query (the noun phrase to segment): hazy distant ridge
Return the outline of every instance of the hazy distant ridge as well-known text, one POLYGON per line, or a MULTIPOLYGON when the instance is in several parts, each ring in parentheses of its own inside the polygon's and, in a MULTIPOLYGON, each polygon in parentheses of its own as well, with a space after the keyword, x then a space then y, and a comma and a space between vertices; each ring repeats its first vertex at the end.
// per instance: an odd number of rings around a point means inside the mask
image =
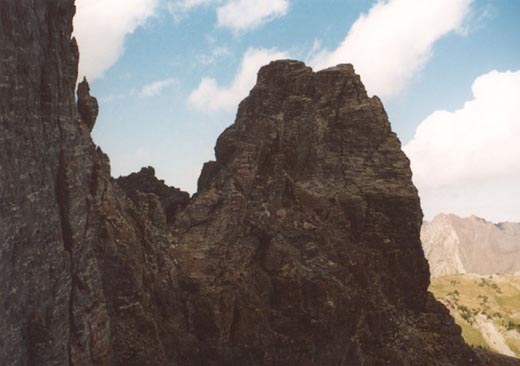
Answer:
POLYGON ((512 223, 508 222, 496 224, 474 216, 463 218, 453 215, 440 214, 430 222, 424 221, 421 231, 421 239, 425 255, 429 262, 431 277, 438 277, 451 274, 466 273, 473 273, 485 275, 520 272, 520 223, 512 223))

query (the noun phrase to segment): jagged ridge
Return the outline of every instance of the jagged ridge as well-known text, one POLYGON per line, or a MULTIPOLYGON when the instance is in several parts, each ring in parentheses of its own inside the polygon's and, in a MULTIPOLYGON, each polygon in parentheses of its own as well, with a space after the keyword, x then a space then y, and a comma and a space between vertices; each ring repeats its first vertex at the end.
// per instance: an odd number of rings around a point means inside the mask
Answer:
POLYGON ((438 214, 431 222, 424 221, 421 231, 421 238, 426 256, 430 264, 430 269, 432 277, 462 273, 472 273, 486 275, 507 273, 512 274, 520 272, 520 224, 508 223, 494 224, 478 217, 461 218, 455 215, 438 214))
POLYGON ((0 317, 0 361, 6 365, 362 365, 394 364, 464 365, 480 363, 473 352, 462 342, 459 331, 445 309, 427 293, 428 269, 418 240, 422 215, 408 164, 378 98, 369 98, 352 66, 344 65, 316 73, 298 61, 278 61, 260 70, 257 86, 240 106, 237 121, 220 136, 216 148, 217 161, 206 165, 201 175, 199 193, 187 203, 185 195, 154 181, 150 171, 144 171, 146 178, 111 180, 108 159, 89 137, 97 114, 97 102, 90 95, 87 83, 80 85, 77 106, 74 99, 78 54, 75 41, 70 39, 75 3, 71 0, 42 1, 0 1, 0 96, 0 222, 0 293, 5 294, 0 317), (171 212, 168 198, 178 195, 182 198, 171 212))

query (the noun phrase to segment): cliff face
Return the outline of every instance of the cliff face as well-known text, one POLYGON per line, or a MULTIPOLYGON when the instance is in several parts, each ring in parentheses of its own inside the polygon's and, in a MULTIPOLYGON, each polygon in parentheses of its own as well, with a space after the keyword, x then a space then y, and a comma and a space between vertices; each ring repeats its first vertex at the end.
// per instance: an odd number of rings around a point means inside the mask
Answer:
POLYGON ((78 103, 76 107, 74 91, 77 77, 78 50, 75 41, 70 38, 75 7, 72 0, 35 1, 29 0, 0 0, 0 292, 2 300, 0 314, 0 365, 123 365, 125 358, 132 358, 135 365, 167 365, 157 326, 157 310, 152 297, 170 286, 165 280, 173 271, 173 263, 167 252, 168 232, 159 230, 166 220, 157 195, 142 193, 133 203, 111 180, 107 157, 93 144, 90 134, 97 112, 97 102, 89 94, 88 85, 84 82, 78 90, 78 103))
POLYGON ((185 282, 189 283, 188 303, 193 331, 204 344, 216 346, 221 359, 215 359, 215 365, 230 363, 243 364, 326 365, 348 360, 352 364, 373 364, 386 360, 398 364, 411 357, 398 349, 407 342, 396 336, 402 331, 421 332, 412 324, 406 324, 416 313, 425 311, 427 304, 428 271, 419 243, 419 229, 422 216, 407 160, 401 151, 398 140, 391 130, 381 103, 377 98, 368 98, 359 78, 348 64, 316 73, 300 62, 280 61, 263 68, 259 72, 257 85, 240 105, 236 122, 221 135, 215 148, 217 161, 206 165, 202 173, 204 183, 199 182, 199 193, 177 218, 178 243, 175 250, 185 282))
POLYGON ((199 193, 189 201, 187 195, 158 181, 150 168, 117 181, 111 180, 108 159, 93 143, 89 136, 99 109, 85 81, 78 89, 78 105, 74 95, 78 56, 75 41, 70 39, 74 1, 0 0, 0 295, 0 364, 5 365, 252 365, 478 365, 475 354, 463 344, 460 333, 445 309, 427 293, 429 274, 418 237, 422 216, 408 163, 378 98, 369 98, 351 66, 345 65, 315 73, 299 61, 280 61, 263 68, 249 97, 241 103, 236 122, 221 135, 216 146, 217 161, 205 164, 199 182, 199 193))
POLYGON ((425 254, 429 262, 432 277, 462 273, 471 273, 484 275, 513 273, 520 272, 520 224, 508 223, 495 224, 474 216, 467 218, 461 218, 455 215, 440 214, 430 222, 424 222, 421 231, 421 238, 425 254))
POLYGON ((92 170, 94 146, 90 142, 89 132, 82 129, 75 108, 74 90, 78 57, 77 45, 64 35, 70 35, 74 8, 71 1, 50 2, 34 5, 32 1, 0 1, 0 164, 1 168, 0 189, 0 291, 2 295, 0 360, 7 365, 44 364, 46 360, 53 360, 49 364, 67 364, 69 359, 67 351, 72 329, 68 320, 71 316, 72 279, 74 242, 79 240, 85 230, 88 205, 86 198, 90 183, 90 174, 83 172, 92 170))

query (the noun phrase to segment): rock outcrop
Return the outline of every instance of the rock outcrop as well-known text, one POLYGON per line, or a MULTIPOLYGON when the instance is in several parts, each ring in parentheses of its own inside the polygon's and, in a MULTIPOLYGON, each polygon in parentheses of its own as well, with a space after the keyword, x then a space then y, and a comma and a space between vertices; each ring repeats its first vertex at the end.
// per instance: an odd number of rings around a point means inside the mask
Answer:
POLYGON ((138 206, 141 194, 153 194, 158 198, 165 215, 168 222, 172 222, 175 218, 175 214, 187 206, 191 197, 187 192, 183 192, 177 188, 167 186, 163 180, 158 180, 155 176, 155 171, 153 167, 142 168, 140 172, 131 174, 125 177, 121 177, 117 179, 117 183, 133 201, 138 206))
MULTIPOLYGON (((167 365, 159 330, 160 316, 156 299, 162 292, 171 294, 175 270, 172 257, 168 256, 169 236, 166 230, 160 230, 157 222, 167 222, 159 198, 153 194, 142 194, 136 204, 111 180, 108 159, 93 143, 90 134, 96 113, 96 104, 88 92, 88 85, 84 82, 79 89, 78 106, 75 100, 78 58, 78 50, 75 40, 71 38, 74 0, 33 1, 29 0, 0 0, 0 293, 2 298, 0 312, 0 365, 167 365)), ((161 301, 165 307, 174 300, 174 293, 161 301)))
POLYGON ((430 277, 419 239, 422 215, 408 163, 378 98, 369 98, 351 65, 342 65, 316 73, 297 61, 277 61, 260 70, 257 85, 240 106, 236 122, 221 135, 215 148, 217 161, 204 165, 197 194, 188 201, 187 195, 157 180, 152 169, 115 181, 111 178, 108 159, 89 137, 98 109, 86 82, 80 85, 77 105, 74 98, 78 56, 77 44, 71 37, 74 0, 0 0, 0 295, 0 364, 5 365, 246 366, 289 365, 481 365, 475 353, 463 343, 460 332, 445 308, 427 292, 430 277))
POLYGON ((520 224, 508 223, 495 224, 474 216, 463 218, 453 215, 440 214, 430 222, 424 221, 421 231, 421 238, 425 254, 429 262, 432 277, 437 277, 445 275, 464 273, 471 273, 484 275, 499 274, 513 274, 520 271, 520 224))
POLYGON ((78 112, 82 121, 88 129, 90 131, 92 131, 99 112, 99 108, 98 103, 96 98, 90 95, 90 87, 85 77, 82 82, 78 86, 77 95, 78 99, 77 106, 78 112))
MULTIPOLYGON (((213 348, 211 357, 216 364, 332 365, 347 359, 350 364, 406 363, 427 354, 423 346, 407 344, 403 334, 409 334, 414 343, 425 332, 432 331, 427 325, 416 322, 418 314, 434 311, 435 305, 426 290, 429 283, 427 265, 420 248, 419 231, 422 215, 408 163, 389 124, 381 102, 376 98, 369 98, 351 65, 343 65, 315 73, 301 62, 281 61, 260 69, 256 86, 240 105, 236 122, 219 137, 215 150, 217 161, 205 167, 201 176, 207 176, 203 189, 177 217, 178 244, 174 247, 180 270, 189 286, 188 303, 195 333, 206 349, 213 348)), ((472 357, 461 349, 452 349, 452 359, 467 362, 472 357)), ((440 316, 437 320, 447 326, 449 320, 440 316)))

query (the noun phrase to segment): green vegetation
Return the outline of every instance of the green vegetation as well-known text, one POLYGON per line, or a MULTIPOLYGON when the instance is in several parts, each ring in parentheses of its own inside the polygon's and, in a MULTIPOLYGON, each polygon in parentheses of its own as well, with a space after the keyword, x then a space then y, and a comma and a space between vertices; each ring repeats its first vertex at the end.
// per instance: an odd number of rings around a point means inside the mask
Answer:
POLYGON ((506 326, 507 328, 507 330, 514 330, 520 333, 520 323, 516 323, 512 321, 509 321, 506 326))
POLYGON ((490 349, 487 343, 483 337, 481 332, 473 327, 463 322, 458 322, 459 326, 461 326, 463 339, 464 338, 467 343, 475 347, 478 347, 486 349, 490 349))
POLYGON ((510 339, 506 339, 507 343, 507 344, 512 351, 516 353, 516 355, 520 355, 520 346, 518 342, 514 342, 510 339))
POLYGON ((432 279, 430 289, 434 296, 446 305, 455 320, 461 327, 463 336, 467 343, 477 347, 493 349, 490 343, 492 337, 503 337, 503 344, 520 357, 520 276, 503 275, 483 276, 466 274, 462 275, 455 275, 432 279), (495 328, 496 332, 489 333, 489 327, 495 328))

